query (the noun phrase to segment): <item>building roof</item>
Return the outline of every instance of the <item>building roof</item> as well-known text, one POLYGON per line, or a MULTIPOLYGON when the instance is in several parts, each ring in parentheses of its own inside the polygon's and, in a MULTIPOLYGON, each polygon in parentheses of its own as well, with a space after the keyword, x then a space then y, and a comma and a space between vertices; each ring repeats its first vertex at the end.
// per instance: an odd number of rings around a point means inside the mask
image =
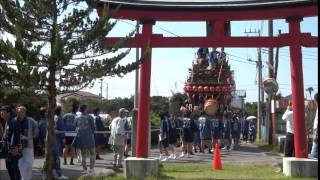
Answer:
POLYGON ((66 98, 70 96, 86 97, 89 98, 101 98, 101 97, 92 93, 85 91, 77 91, 79 92, 69 93, 61 94, 56 97, 59 98, 66 98))
POLYGON ((317 4, 317 0, 100 0, 109 3, 112 5, 117 5, 121 4, 122 7, 129 8, 155 8, 160 9, 167 8, 171 8, 178 9, 176 8, 189 9, 222 9, 229 8, 233 9, 244 8, 261 8, 277 6, 282 6, 286 7, 291 6, 307 6, 317 4))

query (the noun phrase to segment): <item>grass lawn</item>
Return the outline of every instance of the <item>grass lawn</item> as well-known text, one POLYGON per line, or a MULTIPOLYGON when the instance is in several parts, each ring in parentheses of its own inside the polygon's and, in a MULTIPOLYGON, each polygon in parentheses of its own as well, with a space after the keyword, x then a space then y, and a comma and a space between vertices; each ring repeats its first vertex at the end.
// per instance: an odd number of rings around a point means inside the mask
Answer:
MULTIPOLYGON (((223 164, 223 170, 216 171, 212 171, 211 164, 207 164, 175 163, 166 163, 161 166, 160 171, 160 175, 158 179, 219 179, 267 179, 267 180, 271 179, 275 179, 279 180, 284 179, 317 179, 315 178, 291 178, 285 177, 282 173, 276 172, 277 168, 271 165, 251 164, 223 164)), ((104 178, 96 178, 95 180, 99 179, 108 180, 120 180, 124 179, 122 171, 118 171, 116 176, 112 177, 104 178)), ((157 178, 146 178, 152 180, 157 178)))
POLYGON ((258 140, 255 142, 255 146, 256 144, 258 148, 266 152, 268 153, 266 154, 275 155, 279 155, 277 156, 281 155, 280 148, 280 146, 275 146, 267 144, 258 140))

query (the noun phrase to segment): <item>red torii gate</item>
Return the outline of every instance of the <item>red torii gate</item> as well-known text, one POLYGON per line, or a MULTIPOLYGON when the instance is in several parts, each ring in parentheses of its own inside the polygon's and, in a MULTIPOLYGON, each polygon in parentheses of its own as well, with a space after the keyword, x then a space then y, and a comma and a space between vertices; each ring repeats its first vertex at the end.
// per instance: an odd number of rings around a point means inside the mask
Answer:
MULTIPOLYGON (((305 122, 302 59, 301 46, 310 47, 318 47, 318 37, 311 36, 311 33, 301 33, 300 28, 300 22, 306 17, 317 16, 318 12, 317 7, 317 0, 305 0, 298 3, 293 1, 290 3, 287 1, 282 2, 274 0, 275 4, 269 3, 248 6, 248 4, 241 6, 234 5, 230 8, 220 7, 213 2, 204 7, 199 6, 195 7, 175 4, 168 6, 158 5, 149 1, 144 1, 148 5, 135 4, 135 2, 122 0, 116 1, 108 1, 111 12, 119 3, 122 7, 112 16, 115 18, 133 20, 139 20, 143 26, 142 33, 137 35, 129 40, 125 47, 136 48, 142 48, 142 54, 147 51, 148 44, 151 47, 140 70, 140 93, 138 105, 139 110, 138 114, 136 152, 136 157, 148 158, 148 141, 149 121, 151 62, 151 48, 187 47, 209 47, 213 45, 216 47, 277 47, 290 46, 290 59, 293 110, 294 112, 294 132, 295 156, 298 158, 307 158, 308 154, 306 138, 305 122), (264 20, 266 19, 285 19, 289 25, 289 33, 281 35, 277 37, 232 37, 226 36, 225 23, 229 21, 246 20, 264 20), (206 21, 211 23, 212 27, 211 37, 164 37, 160 34, 153 34, 152 29, 155 21, 206 21)), ((121 38, 115 37, 109 37, 105 39, 107 44, 113 44, 119 42, 121 38)), ((103 7, 97 8, 100 16, 103 12, 103 7)))

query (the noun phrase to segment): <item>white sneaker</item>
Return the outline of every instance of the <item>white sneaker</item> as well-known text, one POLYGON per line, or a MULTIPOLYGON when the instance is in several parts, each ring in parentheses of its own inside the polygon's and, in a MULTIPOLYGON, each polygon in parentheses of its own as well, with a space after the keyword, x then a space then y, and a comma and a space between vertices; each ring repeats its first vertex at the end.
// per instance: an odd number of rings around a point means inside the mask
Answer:
POLYGON ((168 157, 168 159, 173 159, 173 154, 170 154, 168 157))
POLYGON ((184 157, 184 153, 183 153, 178 157, 183 158, 184 157))
POLYGON ((226 146, 221 149, 223 150, 227 150, 227 146, 226 146))
POLYGON ((64 180, 69 178, 63 175, 60 176, 56 178, 59 180, 64 180))
POLYGON ((205 69, 210 70, 212 69, 212 66, 209 66, 205 69))
POLYGON ((177 158, 176 154, 173 154, 172 159, 177 159, 177 158))
POLYGON ((87 169, 85 170, 84 168, 81 173, 84 174, 88 174, 89 172, 89 170, 87 169))
POLYGON ((168 160, 168 157, 166 156, 165 155, 161 161, 163 162, 168 160))

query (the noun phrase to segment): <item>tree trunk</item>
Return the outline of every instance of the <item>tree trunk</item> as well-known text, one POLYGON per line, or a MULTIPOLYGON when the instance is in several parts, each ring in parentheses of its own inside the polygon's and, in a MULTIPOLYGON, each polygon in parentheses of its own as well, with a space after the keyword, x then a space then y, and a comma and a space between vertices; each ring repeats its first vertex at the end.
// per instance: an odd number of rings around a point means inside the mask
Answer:
POLYGON ((56 77, 55 77, 57 69, 57 60, 55 54, 54 47, 56 39, 57 27, 57 8, 56 1, 52 1, 52 9, 53 23, 51 33, 51 37, 50 41, 51 47, 51 56, 49 59, 49 65, 48 69, 49 73, 48 86, 47 91, 48 89, 48 101, 49 105, 48 110, 48 120, 47 135, 46 156, 46 160, 44 164, 45 168, 45 177, 42 179, 48 180, 52 180, 54 179, 53 175, 53 171, 52 171, 54 166, 53 157, 53 142, 55 134, 54 131, 54 113, 56 106, 56 86, 55 81, 56 83, 56 77))
POLYGON ((54 179, 53 174, 53 164, 54 166, 53 159, 53 150, 54 130, 54 110, 56 106, 56 100, 55 81, 52 82, 52 73, 54 78, 54 73, 50 72, 49 84, 48 91, 48 99, 49 103, 48 112, 48 121, 47 134, 46 153, 46 157, 44 165, 45 174, 44 179, 48 180, 52 180, 54 179))

